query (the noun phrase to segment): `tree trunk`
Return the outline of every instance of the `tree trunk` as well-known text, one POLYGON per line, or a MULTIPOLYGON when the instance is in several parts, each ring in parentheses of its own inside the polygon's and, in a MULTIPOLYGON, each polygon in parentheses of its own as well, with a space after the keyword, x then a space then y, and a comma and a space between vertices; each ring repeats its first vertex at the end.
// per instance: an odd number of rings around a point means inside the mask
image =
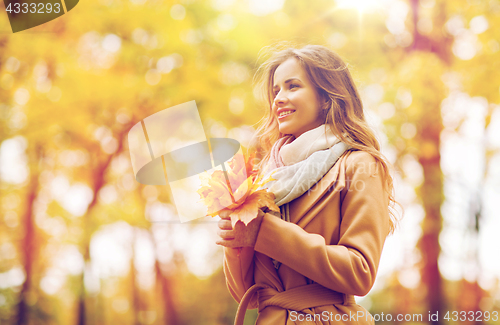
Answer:
POLYGON ((16 325, 24 325, 29 324, 29 305, 28 301, 33 294, 32 281, 32 272, 33 260, 35 255, 35 232, 33 211, 35 201, 39 187, 39 164, 43 155, 42 148, 39 144, 35 144, 34 152, 29 152, 28 154, 30 158, 30 180, 27 191, 26 208, 23 219, 24 223, 24 237, 22 241, 22 247, 21 252, 23 256, 24 269, 26 278, 21 288, 19 302, 17 306, 17 310, 16 325))
POLYGON ((132 308, 134 316, 134 320, 133 321, 134 325, 140 325, 141 323, 139 319, 139 313, 142 309, 142 303, 140 295, 140 291, 137 285, 136 278, 137 274, 134 263, 135 255, 136 255, 135 250, 136 232, 136 228, 133 228, 133 239, 131 244, 132 254, 130 265, 131 286, 132 294, 132 308))
MULTIPOLYGON (((95 169, 94 178, 92 186, 93 194, 92 200, 89 205, 86 213, 83 217, 83 239, 81 245, 81 249, 85 265, 90 265, 90 254, 89 250, 92 233, 90 229, 90 216, 98 201, 98 194, 100 190, 105 184, 105 174, 109 167, 112 161, 112 159, 123 151, 123 144, 125 140, 127 132, 134 123, 132 117, 132 122, 124 126, 123 130, 117 135, 118 139, 118 147, 114 154, 108 155, 95 169)), ((86 292, 84 282, 84 271, 80 278, 80 291, 78 299, 77 321, 77 325, 87 325, 87 315, 86 317, 87 308, 85 300, 86 298, 86 292)), ((80 139, 82 142, 87 142, 81 139, 80 139)))
MULTIPOLYGON (((416 122, 420 127, 420 151, 418 155, 418 160, 423 169, 424 181, 420 189, 420 195, 425 213, 425 217, 422 224, 423 233, 418 245, 422 256, 422 267, 421 271, 422 281, 425 293, 424 300, 427 305, 427 311, 432 314, 439 313, 438 321, 431 321, 432 324, 442 324, 442 320, 445 299, 442 280, 438 265, 438 260, 440 252, 439 235, 442 228, 441 205, 444 200, 443 189, 443 177, 440 165, 440 135, 443 129, 442 121, 440 113, 440 106, 444 96, 440 98, 438 93, 434 93, 432 97, 436 99, 429 98, 424 100, 420 108, 422 112, 416 122)), ((410 0, 412 11, 414 45, 407 50, 412 51, 418 51, 432 53, 437 56, 444 65, 449 66, 451 59, 451 45, 454 39, 443 32, 432 36, 421 35, 417 27, 419 19, 419 0, 410 0)), ((446 21, 445 8, 446 4, 442 1, 435 4, 436 11, 434 25, 437 30, 442 30, 446 21)), ((423 84, 415 86, 425 88, 430 86, 423 84)), ((439 74, 433 78, 440 78, 439 74)))
POLYGON ((173 287, 173 279, 162 272, 160 264, 156 258, 155 266, 157 281, 160 285, 161 290, 162 298, 165 304, 165 311, 164 313, 165 325, 177 325, 181 324, 179 320, 177 309, 174 298, 173 287))
MULTIPOLYGON (((436 147, 434 157, 420 157, 419 161, 423 167, 424 173, 424 182, 421 188, 421 194, 425 212, 425 218, 422 225, 423 233, 419 246, 423 258, 422 279, 426 291, 425 300, 428 305, 427 310, 432 314, 439 313, 440 317, 444 311, 443 307, 444 298, 441 275, 438 266, 438 260, 440 251, 439 236, 442 226, 440 208, 442 201, 442 176, 439 163, 440 162, 439 147, 439 140, 435 140, 429 143, 436 147)), ((432 324, 442 324, 439 317, 437 321, 432 321, 432 324)))
MULTIPOLYGON (((172 276, 165 274, 162 269, 161 265, 158 258, 158 247, 156 241, 154 238, 151 228, 148 233, 154 246, 155 254, 155 262, 156 284, 160 286, 161 300, 165 303, 164 313, 164 317, 165 325, 177 325, 181 324, 179 317, 178 309, 175 300, 174 292, 173 287, 174 280, 172 276)), ((175 264, 175 259, 176 253, 174 253, 174 261, 171 262, 175 264)))

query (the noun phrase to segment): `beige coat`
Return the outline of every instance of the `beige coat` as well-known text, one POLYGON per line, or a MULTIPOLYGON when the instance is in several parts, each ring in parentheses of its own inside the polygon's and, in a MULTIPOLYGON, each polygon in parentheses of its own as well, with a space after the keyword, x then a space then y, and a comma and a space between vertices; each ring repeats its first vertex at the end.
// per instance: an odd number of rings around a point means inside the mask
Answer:
MULTIPOLYGON (((354 295, 362 296, 367 294, 373 286, 382 250, 389 228, 388 196, 384 193, 381 173, 374 158, 367 152, 350 150, 343 154, 327 174, 311 190, 289 203, 290 223, 270 214, 264 216, 254 248, 246 247, 239 252, 237 248, 224 248, 224 258, 223 267, 228 288, 234 299, 240 303, 246 291, 256 284, 246 298, 249 309, 260 308, 256 324, 261 325, 318 324, 374 324, 372 317, 364 308, 354 302, 354 295), (271 258, 282 263, 278 270, 274 267, 271 258)), ((245 315, 243 310, 239 313, 240 318, 245 315)), ((245 304, 241 304, 239 309, 245 309, 245 304)))

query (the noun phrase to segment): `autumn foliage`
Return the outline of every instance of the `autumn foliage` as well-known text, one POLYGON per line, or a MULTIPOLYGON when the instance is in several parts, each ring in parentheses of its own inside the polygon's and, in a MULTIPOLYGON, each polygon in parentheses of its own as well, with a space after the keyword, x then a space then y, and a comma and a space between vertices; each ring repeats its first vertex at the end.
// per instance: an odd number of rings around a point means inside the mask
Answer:
POLYGON ((251 159, 245 160, 243 155, 237 154, 228 162, 229 170, 216 170, 211 175, 201 174, 202 187, 197 191, 201 198, 201 200, 208 208, 207 214, 213 217, 225 210, 231 211, 231 220, 233 227, 239 219, 246 225, 258 216, 258 210, 262 208, 268 208, 269 210, 279 212, 279 208, 274 202, 274 194, 264 189, 259 189, 265 184, 273 180, 271 177, 264 180, 263 174, 259 175, 254 171, 251 163, 251 159))

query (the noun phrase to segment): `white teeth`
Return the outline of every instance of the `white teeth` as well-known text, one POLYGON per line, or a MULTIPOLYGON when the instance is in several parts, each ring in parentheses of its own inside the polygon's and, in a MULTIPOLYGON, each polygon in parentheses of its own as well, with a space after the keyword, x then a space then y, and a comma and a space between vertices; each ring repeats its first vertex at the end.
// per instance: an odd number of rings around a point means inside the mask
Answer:
POLYGON ((280 112, 279 117, 282 117, 290 114, 294 112, 295 111, 282 111, 284 112, 280 112))

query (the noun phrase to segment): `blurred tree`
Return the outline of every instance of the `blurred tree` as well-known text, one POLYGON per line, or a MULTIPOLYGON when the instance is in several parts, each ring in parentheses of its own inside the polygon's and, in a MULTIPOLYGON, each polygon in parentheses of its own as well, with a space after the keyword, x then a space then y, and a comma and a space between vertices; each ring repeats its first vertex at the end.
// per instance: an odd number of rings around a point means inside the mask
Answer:
POLYGON ((24 232, 21 247, 23 266, 25 274, 25 280, 19 294, 19 301, 17 307, 17 316, 16 325, 26 325, 31 323, 30 316, 30 307, 37 299, 36 294, 37 288, 33 284, 34 273, 33 267, 38 251, 36 243, 37 236, 34 223, 34 206, 39 188, 40 165, 43 160, 43 145, 37 142, 32 142, 28 148, 29 164, 30 168, 29 181, 25 202, 25 209, 23 220, 24 232))
MULTIPOLYGON (((118 130, 114 137, 117 141, 116 148, 113 153, 106 156, 102 156, 99 151, 93 151, 91 147, 86 149, 95 155, 91 160, 92 174, 92 197, 84 216, 87 220, 83 224, 84 228, 83 239, 81 242, 81 247, 85 265, 90 266, 90 243, 93 232, 96 228, 93 221, 90 219, 97 205, 99 192, 106 183, 105 178, 113 158, 121 153, 123 149, 123 144, 127 137, 128 132, 132 126, 137 122, 132 118, 130 122, 124 125, 121 130, 118 130)), ((77 317, 78 321, 78 325, 83 325, 87 324, 86 292, 84 282, 85 271, 89 271, 91 267, 85 269, 81 276, 81 286, 79 296, 77 317)), ((77 141, 81 136, 70 131, 68 133, 77 141)), ((81 139, 80 143, 86 142, 81 139)))
POLYGON ((136 239, 136 235, 137 231, 134 227, 132 236, 131 247, 132 255, 130 261, 130 275, 131 283, 130 283, 132 294, 131 293, 132 298, 132 302, 133 324, 136 325, 140 325, 141 323, 138 317, 139 313, 143 308, 141 293, 138 286, 137 281, 137 274, 135 264, 136 255, 137 253, 135 249, 136 239))
MULTIPOLYGON (((423 233, 419 245, 422 256, 422 281, 426 291, 425 300, 428 306, 427 310, 432 314, 437 312, 442 315, 445 307, 442 278, 438 264, 440 251, 439 236, 442 227, 441 206, 444 200, 443 191, 443 178, 440 163, 440 136, 443 129, 440 111, 440 105, 445 96, 444 87, 441 80, 443 69, 435 66, 441 63, 431 65, 425 62, 425 66, 432 66, 432 70, 427 70, 419 81, 411 86, 419 90, 432 89, 432 96, 427 96, 423 93, 418 95, 420 113, 415 121, 418 127, 417 135, 420 149, 418 153, 418 160, 423 169, 424 181, 419 190, 425 211, 425 216, 422 226, 423 233)), ((448 18, 447 7, 445 1, 438 1, 435 6, 432 22, 435 32, 430 35, 422 35, 419 26, 422 18, 419 13, 420 0, 410 0, 412 10, 413 44, 408 51, 418 51, 431 53, 438 57, 443 65, 448 68, 451 63, 451 46, 453 38, 445 32, 444 26, 448 18)), ((432 324, 442 324, 443 320, 439 318, 432 324)))
MULTIPOLYGON (((180 320, 177 304, 176 297, 173 290, 175 281, 175 278, 171 275, 167 274, 163 270, 156 254, 155 263, 155 268, 156 280, 159 285, 160 296, 162 304, 160 305, 160 309, 164 310, 164 324, 175 325, 182 324, 180 320)), ((158 249, 155 243, 155 250, 158 249)), ((174 256, 178 254, 180 253, 175 253, 174 256)))

